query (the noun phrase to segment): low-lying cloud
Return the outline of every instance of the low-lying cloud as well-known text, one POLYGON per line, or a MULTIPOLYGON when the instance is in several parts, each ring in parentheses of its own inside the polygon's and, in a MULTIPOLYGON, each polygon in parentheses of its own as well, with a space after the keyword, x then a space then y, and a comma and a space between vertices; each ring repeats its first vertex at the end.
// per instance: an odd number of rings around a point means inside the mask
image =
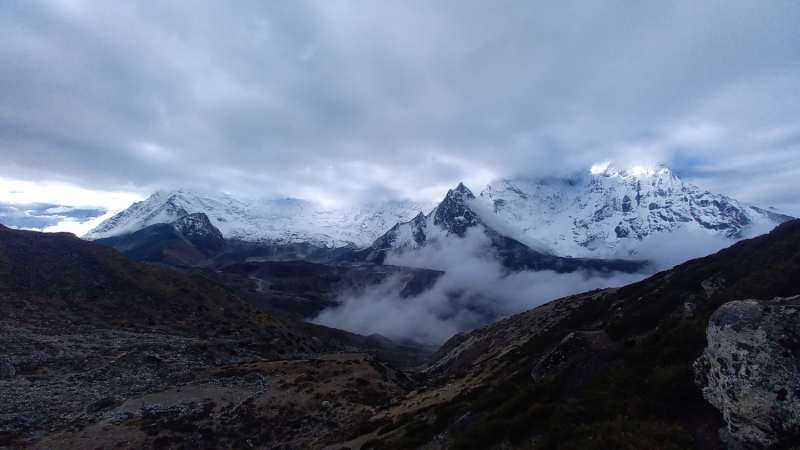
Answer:
MULTIPOLYGON (((599 288, 623 286, 643 279, 657 271, 665 270, 690 259, 709 255, 733 244, 737 240, 714 235, 698 230, 679 228, 673 232, 654 235, 641 242, 637 241, 621 244, 620 249, 624 251, 626 245, 636 252, 625 257, 651 261, 649 272, 632 274, 620 273, 600 274, 581 271, 565 274, 548 271, 530 271, 512 272, 502 266, 484 233, 477 229, 470 229, 465 238, 448 237, 418 249, 392 252, 387 256, 386 264, 444 271, 444 275, 430 289, 415 297, 404 298, 399 294, 405 284, 398 277, 354 294, 342 293, 340 307, 323 311, 313 322, 366 335, 377 333, 395 340, 411 339, 430 344, 440 344, 459 332, 465 332, 530 309, 555 299, 599 288)), ((750 228, 744 237, 750 237, 770 231, 767 226, 750 228)))
POLYGON ((377 333, 399 341, 408 338, 431 344, 440 344, 458 332, 468 331, 514 314, 528 310, 554 299, 602 287, 621 286, 643 279, 647 274, 621 274, 600 275, 581 272, 561 274, 551 271, 532 271, 512 272, 503 267, 492 250, 489 239, 478 229, 470 229, 464 239, 449 237, 415 250, 390 253, 385 264, 439 270, 446 272, 432 288, 415 297, 403 299, 398 292, 404 287, 398 279, 391 279, 360 294, 340 297, 343 303, 339 307, 323 311, 314 322, 367 335, 377 333))
POLYGON ((757 224, 746 227, 739 238, 729 238, 702 230, 680 227, 669 233, 657 233, 641 241, 634 240, 624 241, 617 248, 617 254, 622 258, 648 260, 656 271, 666 270, 686 261, 715 253, 732 245, 739 240, 752 238, 770 232, 776 224, 757 224))

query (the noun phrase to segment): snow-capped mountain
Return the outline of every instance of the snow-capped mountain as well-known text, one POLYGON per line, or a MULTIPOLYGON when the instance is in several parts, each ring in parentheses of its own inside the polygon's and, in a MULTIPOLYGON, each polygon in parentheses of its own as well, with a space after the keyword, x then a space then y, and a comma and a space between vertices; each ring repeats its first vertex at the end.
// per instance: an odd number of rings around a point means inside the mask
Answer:
POLYGON ((603 167, 596 167, 567 179, 544 178, 529 180, 498 180, 490 183, 470 205, 484 222, 503 234, 518 240, 533 248, 546 248, 558 255, 603 257, 622 254, 620 245, 643 240, 654 234, 673 231, 679 227, 732 237, 740 237, 748 226, 766 224, 776 225, 792 218, 764 210, 721 195, 712 194, 684 181, 664 165, 647 168, 626 169, 613 165, 603 167))
POLYGON ((330 248, 349 247, 362 248, 368 246, 398 222, 404 222, 421 213, 427 212, 434 207, 434 203, 394 201, 360 207, 329 209, 312 202, 295 199, 242 201, 227 195, 215 195, 193 190, 179 190, 170 192, 157 192, 147 199, 137 203, 100 224, 83 237, 91 240, 128 234, 153 224, 169 223, 193 213, 205 213, 226 239, 232 239, 273 244, 306 243, 320 247, 330 248))
POLYGON ((490 183, 477 198, 462 184, 450 191, 442 202, 428 215, 419 215, 406 223, 399 223, 374 242, 366 259, 380 261, 390 249, 417 248, 443 236, 454 234, 463 237, 466 228, 479 225, 494 233, 519 242, 536 251, 557 256, 580 258, 604 258, 624 256, 636 251, 637 244, 655 234, 674 231, 679 227, 739 239, 749 226, 760 225, 775 226, 792 218, 739 202, 726 196, 711 194, 685 182, 663 165, 647 168, 624 169, 614 165, 597 167, 568 179, 545 178, 537 179, 496 180, 490 183))
POLYGON ((388 202, 353 208, 327 209, 316 203, 295 199, 242 201, 227 195, 215 195, 192 190, 158 192, 103 222, 83 238, 96 239, 125 235, 154 224, 169 223, 194 213, 204 213, 226 239, 275 244, 303 243, 322 248, 351 248, 384 251, 389 249, 423 246, 428 240, 451 234, 463 236, 467 228, 480 224, 503 236, 516 240, 537 251, 560 256, 604 258, 624 255, 635 249, 637 243, 657 234, 672 231, 680 227, 730 237, 740 237, 750 225, 776 225, 792 218, 702 190, 684 181, 664 166, 625 169, 613 164, 578 173, 569 178, 504 179, 491 182, 477 198, 462 184, 450 191, 441 203, 388 202))
POLYGON ((450 190, 440 204, 427 215, 420 214, 409 222, 399 223, 378 239, 368 248, 357 253, 356 259, 371 262, 382 263, 391 249, 415 249, 449 236, 460 238, 464 238, 469 228, 477 228, 488 238, 486 251, 491 253, 506 267, 513 270, 550 270, 562 273, 573 272, 577 270, 605 272, 616 271, 628 273, 638 272, 646 268, 647 263, 643 261, 627 261, 616 259, 580 258, 567 258, 554 255, 550 252, 532 248, 499 232, 490 225, 482 221, 474 209, 476 198, 462 183, 457 188, 450 190))
MULTIPOLYGON (((461 182, 456 189, 449 190, 443 201, 439 204, 427 215, 420 213, 413 219, 407 222, 399 222, 371 245, 369 249, 379 252, 383 250, 394 248, 417 248, 424 245, 430 240, 450 235, 464 236, 468 228, 481 224, 480 220, 467 204, 476 197, 461 182)), ((368 260, 375 259, 373 255, 368 260)))

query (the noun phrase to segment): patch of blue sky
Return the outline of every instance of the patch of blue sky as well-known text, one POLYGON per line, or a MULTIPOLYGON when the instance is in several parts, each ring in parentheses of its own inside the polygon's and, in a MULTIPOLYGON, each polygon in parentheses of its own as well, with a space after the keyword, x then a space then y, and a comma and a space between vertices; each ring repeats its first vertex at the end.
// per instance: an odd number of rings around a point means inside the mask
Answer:
POLYGON ((674 155, 668 165, 668 167, 680 177, 684 177, 692 175, 696 173, 696 168, 706 161, 706 158, 698 155, 692 154, 679 150, 674 155))

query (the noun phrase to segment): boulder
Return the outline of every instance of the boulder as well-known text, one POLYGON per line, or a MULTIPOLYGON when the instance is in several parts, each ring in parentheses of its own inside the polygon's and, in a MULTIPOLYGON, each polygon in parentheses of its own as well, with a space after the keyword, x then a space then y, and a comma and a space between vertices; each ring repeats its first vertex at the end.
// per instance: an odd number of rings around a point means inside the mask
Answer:
POLYGON ((1 363, 0 366, 0 378, 10 378, 15 376, 16 372, 16 371, 13 365, 9 363, 1 363))
POLYGON ((711 277, 701 283, 701 285, 705 292, 707 297, 711 297, 716 293, 723 290, 727 287, 727 282, 722 273, 716 273, 711 277))
POLYGON ((718 308, 711 317, 707 330, 707 348, 694 365, 696 385, 701 388, 704 398, 721 411, 728 426, 722 436, 729 436, 745 448, 764 448, 772 445, 780 448, 800 444, 800 295, 789 298, 777 298, 771 301, 757 300, 746 300, 729 302, 718 308))
POLYGON ((697 297, 694 295, 690 295, 684 303, 684 317, 692 317, 697 306, 697 297))

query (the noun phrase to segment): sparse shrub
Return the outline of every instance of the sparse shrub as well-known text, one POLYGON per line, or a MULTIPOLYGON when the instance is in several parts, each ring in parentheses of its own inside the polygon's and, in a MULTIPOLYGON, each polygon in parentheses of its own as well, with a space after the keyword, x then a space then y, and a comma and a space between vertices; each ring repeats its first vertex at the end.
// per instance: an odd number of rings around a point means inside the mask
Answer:
POLYGON ((378 450, 383 448, 385 443, 381 440, 376 438, 375 439, 371 439, 365 442, 360 448, 362 450, 378 450))
POLYGON ((388 424, 380 428, 377 432, 378 436, 386 434, 399 428, 409 423, 413 420, 411 416, 401 416, 397 421, 388 424))
POLYGON ((678 426, 659 422, 639 421, 620 418, 611 421, 579 426, 575 429, 571 439, 558 445, 559 450, 677 450, 690 448, 691 440, 678 426))
POLYGON ((453 450, 482 450, 488 448, 504 439, 511 423, 508 419, 497 418, 499 419, 493 419, 485 423, 474 426, 457 438, 452 447, 453 450))

